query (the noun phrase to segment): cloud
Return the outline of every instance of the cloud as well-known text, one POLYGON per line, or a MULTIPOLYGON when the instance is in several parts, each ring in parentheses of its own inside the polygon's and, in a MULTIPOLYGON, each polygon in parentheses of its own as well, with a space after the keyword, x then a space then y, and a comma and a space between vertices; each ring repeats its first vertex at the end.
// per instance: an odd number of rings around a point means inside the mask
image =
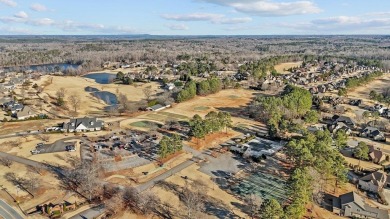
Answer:
POLYGON ((0 3, 2 3, 11 7, 16 7, 17 5, 17 3, 15 1, 11 0, 0 0, 0 3))
POLYGON ((277 26, 309 32, 322 33, 358 33, 375 33, 379 30, 390 30, 390 18, 382 17, 379 13, 377 17, 364 15, 358 16, 342 16, 330 17, 312 20, 312 21, 296 23, 282 23, 277 26))
POLYGON ((37 3, 33 3, 35 4, 30 5, 30 9, 34 11, 41 12, 48 11, 48 8, 44 5, 37 3))
POLYGON ((14 15, 14 17, 23 19, 27 19, 28 18, 28 14, 26 12, 22 11, 19 12, 14 15))
POLYGON ((214 21, 215 23, 226 24, 236 24, 247 23, 252 21, 252 18, 248 17, 243 17, 241 18, 226 18, 215 21, 214 21))
POLYGON ((192 13, 194 14, 189 14, 173 15, 165 14, 160 17, 162 17, 168 20, 185 21, 208 21, 220 19, 224 17, 224 15, 217 14, 201 13, 192 13))
POLYGON ((191 14, 174 14, 176 15, 170 14, 165 14, 160 16, 163 18, 169 20, 182 21, 186 22, 187 21, 207 21, 216 24, 233 24, 246 23, 252 21, 252 18, 248 17, 234 18, 226 18, 225 15, 221 14, 200 13, 193 13, 191 14))
POLYGON ((49 26, 55 24, 55 21, 49 18, 43 18, 39 19, 34 19, 27 21, 27 24, 30 24, 36 26, 49 26))
POLYGON ((260 16, 287 16, 292 15, 313 14, 320 13, 322 10, 315 5, 312 1, 305 0, 292 2, 275 2, 271 0, 197 0, 200 1, 231 7, 234 8, 236 11, 253 15, 260 16))
POLYGON ((179 30, 181 31, 185 30, 189 30, 189 27, 184 24, 167 24, 166 26, 171 30, 175 30, 175 31, 179 30))

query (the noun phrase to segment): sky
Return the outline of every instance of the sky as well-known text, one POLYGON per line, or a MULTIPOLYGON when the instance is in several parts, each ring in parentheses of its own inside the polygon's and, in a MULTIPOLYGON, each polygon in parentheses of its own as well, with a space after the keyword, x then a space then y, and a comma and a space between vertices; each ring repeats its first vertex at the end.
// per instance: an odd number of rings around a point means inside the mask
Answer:
POLYGON ((112 0, 108 1, 104 0, 0 0, 0 35, 92 35, 141 34, 164 35, 305 35, 338 34, 390 34, 390 0, 384 0, 112 0))

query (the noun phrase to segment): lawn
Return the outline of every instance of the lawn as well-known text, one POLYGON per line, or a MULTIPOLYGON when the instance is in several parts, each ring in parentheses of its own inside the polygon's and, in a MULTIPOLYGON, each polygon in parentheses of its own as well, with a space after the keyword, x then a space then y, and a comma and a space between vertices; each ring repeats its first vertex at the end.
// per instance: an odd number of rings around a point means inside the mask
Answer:
POLYGON ((140 121, 136 122, 129 124, 134 127, 143 128, 152 128, 157 126, 158 127, 162 125, 159 124, 154 122, 148 121, 140 121))
POLYGON ((211 107, 202 106, 198 106, 200 107, 195 107, 194 110, 199 111, 203 111, 211 109, 209 108, 211 107))

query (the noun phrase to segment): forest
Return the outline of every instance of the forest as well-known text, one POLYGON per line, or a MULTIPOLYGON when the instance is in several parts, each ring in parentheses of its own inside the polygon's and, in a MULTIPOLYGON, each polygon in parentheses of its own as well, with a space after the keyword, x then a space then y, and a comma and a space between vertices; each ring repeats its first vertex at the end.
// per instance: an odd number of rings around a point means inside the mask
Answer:
POLYGON ((179 67, 195 74, 199 71, 228 70, 253 70, 259 76, 272 64, 257 63, 260 59, 267 60, 273 64, 301 60, 305 57, 307 58, 321 56, 325 59, 337 58, 353 60, 360 64, 367 64, 372 65, 380 63, 385 68, 390 68, 390 38, 385 36, 280 36, 276 37, 268 36, 233 36, 193 37, 141 36, 135 36, 102 37, 97 36, 83 37, 47 36, 43 38, 23 36, 5 37, 0 37, 0 66, 5 67, 60 63, 66 63, 81 64, 79 71, 84 72, 100 69, 105 62, 113 62, 130 63, 143 62, 163 66, 169 64, 173 65, 182 62, 188 62, 179 67), (256 63, 251 66, 242 66, 243 63, 256 63), (278 57, 275 61, 272 57, 278 57))

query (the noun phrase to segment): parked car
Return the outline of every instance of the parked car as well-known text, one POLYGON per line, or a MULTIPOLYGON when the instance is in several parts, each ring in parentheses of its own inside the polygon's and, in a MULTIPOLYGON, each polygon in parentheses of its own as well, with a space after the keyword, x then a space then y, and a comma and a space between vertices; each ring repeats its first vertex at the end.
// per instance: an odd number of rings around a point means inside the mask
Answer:
POLYGON ((76 148, 72 145, 68 145, 65 147, 66 151, 71 152, 75 152, 76 150, 76 148))
POLYGON ((40 151, 38 150, 32 150, 31 153, 32 155, 39 154, 40 154, 40 151))

